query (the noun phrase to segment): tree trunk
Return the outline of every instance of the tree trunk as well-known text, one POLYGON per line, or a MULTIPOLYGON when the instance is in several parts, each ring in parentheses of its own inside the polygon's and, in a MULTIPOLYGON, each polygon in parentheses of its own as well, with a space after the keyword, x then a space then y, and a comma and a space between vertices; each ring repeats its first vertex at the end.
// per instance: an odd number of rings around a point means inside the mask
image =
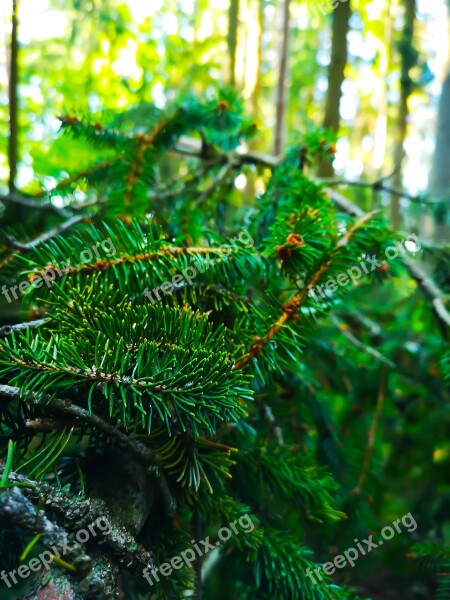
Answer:
MULTIPOLYGON (((409 72, 415 61, 412 57, 412 53, 414 36, 414 29, 416 14, 416 0, 404 0, 405 4, 405 9, 404 26, 402 34, 402 41, 400 49, 401 55, 401 82, 399 107, 397 121, 397 128, 394 161, 396 166, 401 163, 404 153, 404 144, 407 133, 407 123, 409 114, 408 105, 408 100, 413 90, 413 84, 411 80, 409 72)), ((400 203, 400 197, 392 195, 391 200, 391 221, 394 228, 398 228, 401 224, 400 203)), ((402 187, 402 171, 399 167, 395 173, 393 182, 395 187, 402 187)))
POLYGON ((288 77, 288 55, 290 24, 290 0, 284 0, 283 5, 282 26, 280 40, 279 63, 279 70, 277 86, 276 107, 276 116, 274 142, 274 151, 275 155, 279 155, 283 149, 285 123, 286 101, 286 93, 288 85, 287 77, 288 77))
POLYGON ((228 28, 228 41, 229 63, 229 83, 234 86, 236 82, 235 77, 238 34, 239 14, 239 0, 230 0, 228 28))
MULTIPOLYGON (((344 80, 344 73, 347 62, 348 52, 347 36, 349 29, 349 24, 351 12, 350 0, 347 2, 340 1, 333 13, 331 57, 328 72, 328 85, 325 110, 325 114, 323 122, 323 127, 338 132, 340 121, 340 102, 342 94, 342 84, 344 80)), ((332 164, 327 161, 322 161, 319 167, 319 176, 324 177, 331 177, 335 173, 332 164)))
POLYGON ((380 178, 383 174, 383 168, 386 155, 387 142, 389 129, 388 118, 389 111, 388 92, 388 76, 391 71, 392 49, 393 13, 392 1, 388 0, 384 9, 381 17, 385 24, 384 41, 380 43, 379 50, 380 54, 379 65, 379 88, 376 100, 376 104, 379 109, 375 127, 374 140, 371 163, 374 170, 374 174, 376 178, 380 178))
POLYGON ((260 100, 262 88, 262 68, 263 42, 262 44, 264 29, 264 0, 256 0, 257 3, 258 19, 257 65, 256 70, 255 85, 253 90, 252 99, 252 105, 253 113, 256 118, 260 113, 260 100))
MULTIPOLYGON (((429 191, 440 199, 445 200, 445 203, 439 204, 435 214, 435 239, 440 240, 448 240, 449 228, 447 221, 449 209, 450 185, 450 77, 450 55, 447 69, 447 73, 443 84, 440 101, 437 122, 436 143, 429 185, 429 191)), ((449 1, 449 42, 450 40, 450 0, 449 1)))
POLYGON ((9 76, 9 133, 8 154, 9 168, 10 172, 9 177, 9 192, 13 194, 16 189, 16 182, 18 155, 18 53, 19 49, 18 44, 18 0, 13 0, 12 5, 12 25, 9 76))

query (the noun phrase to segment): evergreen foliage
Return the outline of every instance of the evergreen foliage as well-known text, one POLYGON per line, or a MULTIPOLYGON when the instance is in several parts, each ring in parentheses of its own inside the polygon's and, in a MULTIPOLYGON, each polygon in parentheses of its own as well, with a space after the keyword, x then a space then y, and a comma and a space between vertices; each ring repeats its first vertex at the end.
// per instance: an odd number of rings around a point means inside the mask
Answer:
MULTIPOLYGON (((256 527, 233 537, 214 552, 210 571, 184 567, 150 589, 139 567, 122 567, 127 598, 184 598, 187 588, 207 599, 329 600, 360 597, 340 578, 323 577, 315 586, 305 573, 327 559, 329 548, 339 543, 338 553, 410 510, 420 522, 425 501, 444 480, 439 468, 448 468, 448 394, 442 381, 449 378, 449 356, 425 301, 415 292, 400 257, 364 276, 357 286, 339 286, 331 292, 326 284, 368 257, 380 256, 401 237, 390 230, 381 210, 354 216, 343 213, 305 170, 334 151, 321 132, 306 135, 273 172, 268 161, 246 153, 242 147, 256 131, 233 92, 221 90, 203 102, 193 97, 164 112, 147 105, 118 114, 61 116, 61 128, 69 143, 86 144, 97 157, 89 168, 61 179, 52 189, 30 194, 45 235, 43 240, 27 214, 20 228, 9 228, 0 259, 0 285, 10 287, 62 269, 51 285, 31 285, 20 299, 34 324, 4 332, 0 342, 0 385, 20 388, 17 396, 0 389, 0 442, 6 495, 19 473, 30 485, 85 500, 101 497, 114 514, 114 496, 108 500, 107 485, 120 489, 124 499, 138 495, 123 474, 128 463, 141 461, 153 478, 148 494, 153 499, 144 523, 133 532, 139 545, 160 564, 187 549, 191 539, 217 538, 217 531, 248 512, 256 527), (196 277, 174 286, 153 304, 144 291, 158 288, 191 267, 196 277), (80 261, 80 252, 109 238, 115 252, 80 261), (407 476, 414 482, 416 458, 427 484, 417 481, 418 489, 399 490, 407 476), (444 465, 418 454, 416 443, 430 456, 439 445, 444 465), (234 184, 237 174, 247 177, 247 189, 240 194, 234 184), (370 428, 380 419, 379 430, 370 448, 370 428), (323 298, 309 292, 318 285, 329 289, 323 298), (254 183, 265 183, 264 195, 253 195, 254 183), (397 496, 394 515, 386 510, 387 502, 397 496), (442 372, 425 368, 441 361, 442 372), (81 217, 68 228, 63 223, 75 216, 81 217), (350 331, 350 314, 360 318, 350 331), (393 310, 401 312, 399 327, 393 310), (398 332, 406 339, 399 347, 398 332)), ((34 533, 12 527, 3 531, 2 564, 14 565, 34 533)), ((400 557, 398 569, 410 574, 416 567, 406 559, 414 541, 428 542, 425 524, 412 536, 404 532, 390 542, 400 557)), ((443 543, 415 554, 444 557, 443 543)), ((447 573, 440 581, 436 599, 448 597, 447 573)), ((96 565, 103 559, 101 544, 91 548, 96 565)), ((125 527, 132 517, 116 514, 125 527)), ((384 554, 366 558, 378 565, 384 554)), ((113 586, 95 597, 109 597, 113 586)), ((448 512, 444 502, 434 512, 448 512)), ((51 503, 45 510, 52 517, 51 503)))

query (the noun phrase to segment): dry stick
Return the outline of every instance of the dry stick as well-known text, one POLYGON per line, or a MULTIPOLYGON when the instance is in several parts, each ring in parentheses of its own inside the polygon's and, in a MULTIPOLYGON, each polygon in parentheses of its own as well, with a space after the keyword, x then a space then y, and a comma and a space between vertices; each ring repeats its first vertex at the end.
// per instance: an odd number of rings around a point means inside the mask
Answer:
POLYGON ((255 403, 263 414, 267 421, 270 429, 276 441, 279 446, 284 446, 284 439, 283 435, 282 430, 270 406, 261 399, 261 396, 255 396, 255 403))
POLYGON ((382 369, 375 413, 369 431, 367 448, 361 472, 356 486, 352 492, 352 495, 356 496, 360 495, 363 485, 367 475, 375 443, 375 437, 378 423, 383 409, 385 396, 386 371, 383 367, 382 369))
MULTIPOLYGON (((99 417, 78 406, 73 404, 69 401, 60 399, 49 399, 47 395, 43 398, 48 401, 45 407, 52 413, 70 417, 104 433, 115 439, 125 448, 144 463, 148 467, 155 469, 160 482, 161 490, 163 494, 169 516, 173 516, 176 510, 176 504, 175 500, 170 493, 167 481, 163 472, 159 466, 159 458, 157 453, 149 449, 145 445, 138 441, 133 440, 110 424, 99 417)), ((21 399, 20 388, 7 385, 0 385, 0 396, 12 400, 17 400, 21 399)), ((42 408, 44 406, 38 400, 38 394, 32 394, 28 400, 34 405, 42 408)))
MULTIPOLYGON (((68 218, 72 215, 64 208, 60 208, 54 205, 51 201, 41 202, 37 200, 58 190, 66 188, 71 184, 96 172, 102 169, 110 167, 122 160, 122 156, 114 160, 101 163, 77 173, 61 181, 52 188, 48 190, 42 190, 30 196, 25 196, 15 191, 5 195, 0 195, 0 200, 5 203, 14 204, 31 208, 42 210, 52 211, 59 215, 68 218)), ((68 207, 73 211, 81 210, 86 207, 100 203, 97 199, 95 202, 75 204, 68 207)))
MULTIPOLYGON (((331 264, 332 257, 322 265, 313 276, 307 286, 298 294, 282 307, 283 313, 276 322, 269 330, 264 337, 256 341, 251 347, 247 354, 242 357, 238 362, 234 364, 233 370, 241 369, 245 366, 256 356, 257 356, 264 347, 281 328, 288 322, 297 318, 299 309, 309 294, 309 289, 315 286, 322 276, 328 269, 331 264)), ((348 244, 353 234, 368 220, 373 217, 374 213, 378 211, 374 211, 369 213, 363 213, 352 226, 337 243, 334 251, 338 250, 348 244)))

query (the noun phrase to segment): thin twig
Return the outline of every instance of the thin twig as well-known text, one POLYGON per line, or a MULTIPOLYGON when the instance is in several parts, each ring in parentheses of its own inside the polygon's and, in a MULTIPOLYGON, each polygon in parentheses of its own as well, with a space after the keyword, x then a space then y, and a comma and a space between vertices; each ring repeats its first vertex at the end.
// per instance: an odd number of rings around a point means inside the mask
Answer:
POLYGON ((14 193, 16 188, 16 178, 18 162, 18 144, 19 130, 18 107, 19 69, 19 42, 18 29, 19 25, 18 12, 18 0, 13 0, 12 5, 12 19, 9 72, 8 90, 9 94, 9 129, 8 152, 8 159, 10 172, 8 185, 10 193, 14 193))
POLYGON ((255 402, 258 407, 265 417, 268 423, 270 429, 278 445, 283 446, 284 444, 284 440, 282 430, 278 422, 275 417, 271 408, 268 404, 262 401, 260 397, 255 396, 255 402))

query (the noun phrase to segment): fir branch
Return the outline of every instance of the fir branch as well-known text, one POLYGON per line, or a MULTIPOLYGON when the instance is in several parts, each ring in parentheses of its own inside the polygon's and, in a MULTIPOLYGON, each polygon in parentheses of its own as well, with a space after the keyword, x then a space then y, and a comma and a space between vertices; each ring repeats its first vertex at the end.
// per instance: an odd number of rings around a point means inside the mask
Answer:
MULTIPOLYGON (((45 409, 51 414, 67 417, 75 424, 81 423, 84 427, 88 427, 107 434, 111 438, 116 440, 119 444, 142 462, 148 469, 153 471, 159 480, 168 515, 172 517, 176 509, 176 502, 170 492, 168 484, 164 474, 160 467, 160 460, 158 454, 139 441, 133 439, 96 415, 66 400, 39 396, 33 393, 26 399, 29 403, 42 408, 42 400, 46 402, 45 409)), ((18 401, 23 397, 18 387, 6 385, 0 385, 0 396, 10 401, 18 401)))
POLYGON ((315 272, 302 290, 282 306, 282 314, 278 319, 270 328, 264 337, 258 339, 250 348, 247 354, 234 364, 233 369, 237 370, 241 369, 245 366, 262 351, 262 350, 281 329, 291 320, 297 320, 299 309, 308 297, 310 288, 314 287, 328 270, 339 251, 347 246, 356 232, 361 228, 377 214, 377 210, 369 213, 365 213, 360 216, 346 232, 343 236, 339 238, 329 259, 325 261, 315 272))
MULTIPOLYGON (((402 259, 409 274, 417 283, 419 288, 427 299, 431 301, 433 313, 440 329, 444 337, 448 338, 448 331, 450 327, 450 314, 445 304, 444 295, 437 285, 434 282, 425 272, 419 264, 405 254, 402 259)), ((365 213, 362 210, 341 194, 331 189, 327 189, 327 193, 339 209, 346 213, 355 217, 359 217, 365 213)))

